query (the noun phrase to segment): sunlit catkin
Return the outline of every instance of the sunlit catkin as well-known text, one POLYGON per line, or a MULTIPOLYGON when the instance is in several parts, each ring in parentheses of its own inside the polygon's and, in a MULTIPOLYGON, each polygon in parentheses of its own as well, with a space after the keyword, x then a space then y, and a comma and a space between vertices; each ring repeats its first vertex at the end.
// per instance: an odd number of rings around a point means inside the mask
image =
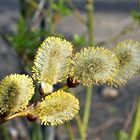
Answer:
POLYGON ((36 106, 30 110, 32 114, 36 116, 40 119, 42 124, 49 125, 56 125, 63 124, 65 122, 70 120, 74 118, 74 116, 78 113, 79 107, 79 103, 78 99, 69 93, 67 93, 63 91, 59 90, 59 91, 54 92, 47 96, 45 98, 42 102, 38 103, 37 106, 36 106))
POLYGON ((127 81, 128 80, 135 74, 140 67, 140 46, 138 42, 136 41, 130 40, 127 40, 123 41, 119 43, 118 44, 113 50, 113 51, 118 59, 119 61, 119 70, 117 74, 113 80, 113 82, 112 80, 113 85, 118 86, 126 83, 127 81))
POLYGON ((7 113, 12 113, 20 111, 23 109, 27 106, 29 101, 32 97, 34 93, 34 88, 32 79, 27 76, 23 75, 16 74, 12 74, 12 75, 7 76, 1 81, 0 86, 0 114, 7 113))
POLYGON ((42 82, 42 81, 51 85, 55 84, 60 81, 61 81, 65 78, 64 76, 64 72, 66 68, 67 60, 72 54, 72 45, 68 41, 61 39, 57 37, 48 37, 41 45, 37 52, 36 57, 35 55, 34 65, 32 69, 34 79, 40 81, 38 82, 42 82))
POLYGON ((96 47, 89 47, 81 50, 80 52, 76 53, 72 60, 71 60, 69 64, 69 68, 67 72, 69 75, 69 76, 74 78, 80 81, 86 86, 90 86, 94 84, 103 84, 107 82, 107 81, 111 81, 117 72, 118 64, 118 60, 115 56, 110 50, 101 47, 94 48, 96 47))

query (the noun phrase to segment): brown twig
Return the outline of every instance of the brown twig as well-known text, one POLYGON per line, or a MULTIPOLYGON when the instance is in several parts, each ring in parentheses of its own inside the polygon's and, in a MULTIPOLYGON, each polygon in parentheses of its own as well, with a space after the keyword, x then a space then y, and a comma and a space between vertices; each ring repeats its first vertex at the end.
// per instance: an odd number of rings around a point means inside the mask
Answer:
POLYGON ((1 118, 0 120, 0 124, 2 124, 8 121, 16 118, 17 117, 24 117, 30 115, 30 110, 29 112, 30 108, 31 108, 35 106, 37 104, 32 103, 34 104, 29 105, 27 108, 22 111, 18 112, 14 114, 12 114, 4 118, 1 118))
POLYGON ((120 31, 121 32, 111 37, 106 40, 99 42, 96 43, 96 45, 102 46, 108 44, 108 43, 112 43, 117 40, 121 37, 136 30, 139 28, 138 24, 131 23, 131 24, 127 26, 122 30, 120 31))
POLYGON ((19 116, 26 116, 27 114, 27 112, 23 111, 21 112, 19 112, 15 114, 8 116, 2 119, 0 119, 0 124, 2 124, 10 120, 14 119, 19 116))
POLYGON ((132 106, 131 111, 130 111, 126 120, 124 124, 123 129, 124 131, 128 131, 128 129, 132 121, 134 113, 135 113, 136 106, 136 102, 135 100, 132 106))
POLYGON ((105 123, 104 123, 97 127, 93 130, 94 134, 97 134, 102 132, 108 129, 113 125, 117 123, 122 123, 123 121, 123 119, 121 118, 115 118, 111 119, 105 123))

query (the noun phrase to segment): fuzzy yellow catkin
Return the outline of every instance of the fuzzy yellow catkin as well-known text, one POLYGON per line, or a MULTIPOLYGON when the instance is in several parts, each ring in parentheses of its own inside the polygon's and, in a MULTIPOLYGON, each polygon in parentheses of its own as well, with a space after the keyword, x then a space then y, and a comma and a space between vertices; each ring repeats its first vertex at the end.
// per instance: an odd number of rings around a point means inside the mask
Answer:
POLYGON ((81 50, 81 51, 75 54, 75 55, 72 59, 68 64, 68 68, 66 74, 76 79, 81 81, 85 86, 91 86, 94 84, 103 84, 109 82, 107 81, 112 81, 112 79, 115 75, 117 73, 118 65, 118 60, 114 54, 109 50, 102 47, 90 47, 82 49, 81 50))
POLYGON ((79 103, 78 99, 69 93, 67 93, 61 90, 54 92, 47 96, 45 98, 42 102, 38 103, 35 107, 30 110, 30 113, 36 116, 40 119, 42 124, 47 125, 56 125, 63 124, 65 122, 70 120, 74 118, 74 116, 78 113, 79 109, 79 103))
POLYGON ((112 81, 113 85, 118 86, 126 84, 127 81, 131 78, 132 78, 133 75, 137 73, 137 72, 140 67, 140 46, 139 42, 135 41, 131 39, 130 40, 126 40, 119 43, 118 44, 114 49, 113 47, 113 52, 114 52, 119 61, 119 68, 118 72, 112 81))
POLYGON ((52 36, 50 37, 49 37, 42 43, 37 52, 35 57, 34 64, 33 69, 32 67, 33 76, 34 80, 38 80, 39 82, 43 82, 47 83, 51 85, 56 84, 56 83, 61 81, 66 78, 64 76, 64 71, 65 71, 68 58, 72 55, 72 47, 71 43, 65 40, 58 37, 54 37, 52 36))
POLYGON ((33 82, 31 78, 25 75, 16 74, 12 74, 8 76, 7 76, 1 81, 0 86, 0 114, 7 113, 12 113, 17 112, 23 110, 27 106, 29 101, 32 97, 34 93, 34 89, 33 82))

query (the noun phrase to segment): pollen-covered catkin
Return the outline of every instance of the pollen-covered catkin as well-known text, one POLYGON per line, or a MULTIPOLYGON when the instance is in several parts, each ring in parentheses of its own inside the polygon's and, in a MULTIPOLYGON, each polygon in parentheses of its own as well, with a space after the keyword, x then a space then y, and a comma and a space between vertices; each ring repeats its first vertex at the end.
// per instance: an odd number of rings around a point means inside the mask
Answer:
POLYGON ((0 114, 7 113, 12 113, 17 112, 23 110, 27 106, 29 101, 32 97, 34 93, 34 89, 33 82, 31 78, 27 76, 18 74, 12 74, 8 76, 7 76, 1 81, 0 86, 0 114))
POLYGON ((78 99, 69 93, 67 93, 61 90, 54 92, 47 96, 45 98, 42 102, 38 103, 35 107, 30 110, 30 113, 36 116, 40 119, 42 124, 49 125, 56 125, 63 124, 65 122, 70 120, 74 118, 74 116, 78 113, 79 109, 79 103, 78 99))
POLYGON ((118 66, 118 60, 114 54, 110 50, 100 47, 89 47, 87 48, 81 49, 81 51, 75 54, 75 56, 70 60, 66 74, 80 81, 86 86, 91 86, 94 84, 103 84, 109 81, 111 81, 117 72, 118 66))
POLYGON ((119 43, 118 44, 114 49, 113 47, 113 51, 117 58, 118 58, 119 62, 119 67, 118 72, 112 81, 113 85, 118 86, 123 85, 137 72, 140 67, 140 45, 137 41, 131 40, 126 40, 124 41, 123 41, 119 43))
POLYGON ((62 81, 64 78, 65 80, 64 73, 65 71, 68 58, 72 55, 72 44, 67 41, 63 39, 59 39, 61 38, 50 36, 52 37, 49 37, 43 42, 39 48, 35 57, 34 64, 33 69, 32 67, 33 76, 34 80, 38 80, 39 82, 43 82, 42 81, 51 85, 56 84, 56 83, 62 81))

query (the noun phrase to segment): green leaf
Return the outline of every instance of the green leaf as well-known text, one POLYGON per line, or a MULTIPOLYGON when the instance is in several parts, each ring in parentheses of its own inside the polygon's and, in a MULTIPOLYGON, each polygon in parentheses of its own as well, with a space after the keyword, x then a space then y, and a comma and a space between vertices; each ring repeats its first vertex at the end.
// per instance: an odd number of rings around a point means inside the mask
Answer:
POLYGON ((73 37, 74 41, 75 44, 79 46, 80 44, 82 46, 83 44, 83 46, 87 44, 87 40, 85 36, 81 36, 77 34, 76 33, 73 37))
POLYGON ((129 134, 122 130, 121 130, 117 132, 117 139, 120 140, 130 140, 129 134))
POLYGON ((66 6, 66 4, 64 4, 64 1, 59 2, 61 3, 53 3, 52 7, 54 11, 55 10, 58 14, 59 13, 64 16, 67 16, 72 14, 72 13, 71 9, 66 6))
POLYGON ((140 12, 136 11, 137 10, 132 10, 131 14, 133 18, 136 22, 140 23, 140 12))

